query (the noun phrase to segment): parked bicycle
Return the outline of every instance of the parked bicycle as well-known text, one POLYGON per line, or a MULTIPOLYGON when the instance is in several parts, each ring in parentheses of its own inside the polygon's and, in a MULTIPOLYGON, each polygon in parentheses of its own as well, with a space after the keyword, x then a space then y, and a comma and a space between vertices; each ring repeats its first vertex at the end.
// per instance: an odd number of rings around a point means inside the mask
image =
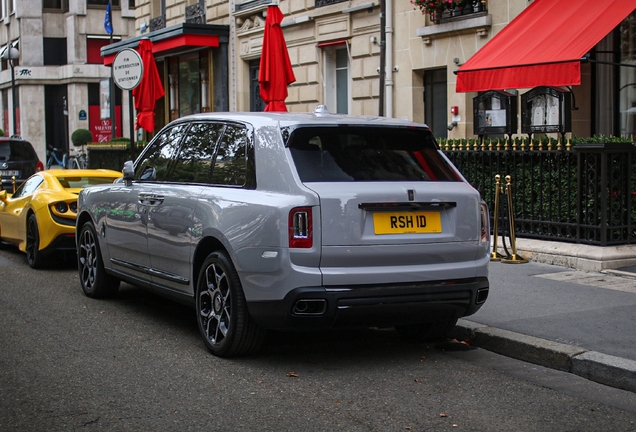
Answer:
POLYGON ((77 169, 88 169, 88 158, 86 152, 79 150, 76 154, 69 157, 68 160, 68 168, 77 169))
POLYGON ((49 157, 46 166, 46 170, 56 166, 62 169, 88 169, 88 159, 86 153, 80 151, 75 155, 68 156, 66 153, 63 153, 61 159, 58 157, 58 153, 62 150, 54 147, 49 147, 49 157))
POLYGON ((58 158, 57 153, 62 150, 54 147, 48 147, 48 151, 49 155, 46 165, 46 169, 50 169, 53 166, 58 166, 62 169, 66 167, 67 161, 67 154, 65 153, 62 154, 62 159, 58 158))

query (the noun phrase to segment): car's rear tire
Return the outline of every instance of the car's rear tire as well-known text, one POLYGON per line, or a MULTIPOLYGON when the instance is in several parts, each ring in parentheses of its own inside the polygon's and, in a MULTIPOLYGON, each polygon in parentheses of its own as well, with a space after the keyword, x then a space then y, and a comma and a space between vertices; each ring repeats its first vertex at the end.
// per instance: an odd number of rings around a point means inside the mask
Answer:
POLYGON ((79 234, 77 256, 80 284, 86 296, 93 298, 99 298, 112 297, 117 293, 120 283, 119 279, 109 274, 105 271, 97 236, 93 223, 89 221, 83 224, 79 234))
POLYGON ((26 243, 26 249, 27 261, 30 267, 34 269, 40 269, 44 267, 45 263, 45 258, 43 253, 39 249, 39 232, 36 215, 32 213, 28 218, 27 222, 26 243))
POLYGON ((446 337, 455 326, 457 322, 456 318, 452 319, 442 320, 432 322, 395 326, 396 329, 402 338, 421 342, 446 337))
POLYGON ((204 262, 198 278, 196 297, 196 306, 197 320, 200 332, 206 346, 215 356, 226 357, 255 353, 262 345, 266 332, 257 325, 250 316, 247 308, 246 301, 238 275, 228 256, 224 252, 218 251, 210 254, 204 262))

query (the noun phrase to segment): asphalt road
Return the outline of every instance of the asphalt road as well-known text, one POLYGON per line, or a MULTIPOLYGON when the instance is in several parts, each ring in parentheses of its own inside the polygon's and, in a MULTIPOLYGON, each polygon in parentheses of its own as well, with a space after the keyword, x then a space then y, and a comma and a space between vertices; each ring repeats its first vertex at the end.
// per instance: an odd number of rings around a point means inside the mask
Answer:
POLYGON ((14 249, 0 250, 0 431, 127 431, 245 430, 276 431, 594 431, 605 430, 636 431, 636 394, 611 388, 571 375, 515 360, 449 340, 429 345, 405 342, 392 330, 369 329, 337 332, 270 335, 264 350, 254 357, 221 360, 209 354, 200 340, 193 310, 124 284, 117 299, 100 301, 84 297, 73 265, 38 272, 27 267, 24 256, 14 249))

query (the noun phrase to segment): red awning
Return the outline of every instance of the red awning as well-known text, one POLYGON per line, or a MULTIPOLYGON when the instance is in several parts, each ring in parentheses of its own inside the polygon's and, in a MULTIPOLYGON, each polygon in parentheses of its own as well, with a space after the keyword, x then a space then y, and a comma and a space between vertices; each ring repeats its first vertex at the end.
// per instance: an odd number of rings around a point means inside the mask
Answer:
POLYGON ((583 56, 610 32, 636 8, 636 0, 533 0, 535 1, 505 27, 482 48, 459 68, 457 75, 456 92, 463 92, 527 88, 539 86, 560 86, 581 85, 580 61, 583 56))
MULTIPOLYGON (((174 37, 164 39, 154 43, 152 49, 153 54, 156 56, 171 50, 178 49, 186 50, 187 48, 210 47, 219 47, 219 35, 213 35, 187 34, 181 34, 174 37)), ((113 53, 103 57, 103 64, 106 66, 111 66, 117 53, 113 53)))

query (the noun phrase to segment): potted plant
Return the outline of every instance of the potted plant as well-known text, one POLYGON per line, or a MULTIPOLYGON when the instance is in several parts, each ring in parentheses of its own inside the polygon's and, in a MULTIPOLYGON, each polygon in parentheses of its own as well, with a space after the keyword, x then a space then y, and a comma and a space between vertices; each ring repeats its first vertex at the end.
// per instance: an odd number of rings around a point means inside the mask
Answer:
POLYGON ((432 19, 436 19, 444 10, 452 10, 456 8, 461 8, 465 5, 465 0, 411 0, 411 3, 422 11, 423 14, 430 14, 432 19))
POLYGON ((71 138, 73 145, 77 147, 81 147, 92 141, 92 134, 89 130, 85 129, 77 129, 72 133, 71 138))

